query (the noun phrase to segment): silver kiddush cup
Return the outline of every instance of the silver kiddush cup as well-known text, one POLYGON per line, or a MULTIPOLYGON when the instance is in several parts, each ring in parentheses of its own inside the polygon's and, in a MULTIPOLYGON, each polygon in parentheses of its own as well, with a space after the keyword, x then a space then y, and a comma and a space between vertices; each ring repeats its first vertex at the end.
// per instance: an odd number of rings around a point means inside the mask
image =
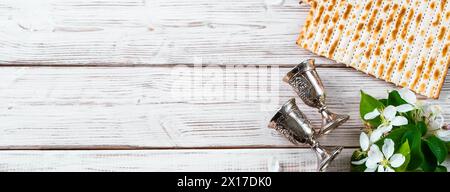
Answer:
POLYGON ((322 147, 319 143, 315 138, 315 132, 311 124, 307 118, 300 110, 297 106, 294 98, 292 98, 282 106, 271 120, 268 127, 276 130, 285 136, 290 141, 295 144, 308 144, 317 155, 318 163, 317 171, 323 172, 341 151, 344 147, 338 147, 330 153, 322 147))
POLYGON ((327 107, 325 102, 326 96, 324 87, 318 74, 315 68, 315 61, 312 59, 310 59, 302 62, 286 74, 283 80, 290 85, 303 101, 307 105, 314 108, 317 108, 322 116, 322 126, 319 135, 327 134, 334 129, 341 125, 349 119, 349 115, 344 115, 332 113, 327 107))

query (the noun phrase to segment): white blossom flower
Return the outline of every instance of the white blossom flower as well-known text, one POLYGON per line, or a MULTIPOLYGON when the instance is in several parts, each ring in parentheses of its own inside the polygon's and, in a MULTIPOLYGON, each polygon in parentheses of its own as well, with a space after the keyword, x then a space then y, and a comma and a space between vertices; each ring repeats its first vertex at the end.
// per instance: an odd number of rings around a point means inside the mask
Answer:
POLYGON ((392 130, 393 126, 400 126, 408 124, 408 120, 405 117, 401 116, 396 116, 397 112, 397 108, 391 105, 387 106, 384 110, 380 112, 379 109, 375 109, 375 110, 366 114, 365 114, 364 118, 365 120, 369 120, 374 119, 379 116, 381 117, 382 122, 372 133, 370 137, 371 142, 375 142, 379 139, 380 139, 382 135, 392 130))
POLYGON ((371 144, 369 138, 367 134, 363 132, 361 132, 360 137, 360 145, 362 150, 364 151, 368 151, 369 148, 372 143, 371 144))
POLYGON ((416 96, 413 92, 406 88, 403 88, 398 91, 398 92, 401 98, 407 102, 407 104, 403 104, 396 107, 397 111, 400 112, 406 112, 411 111, 417 108, 417 104, 418 104, 416 96))
POLYGON ((398 91, 398 92, 401 98, 406 101, 406 102, 414 107, 418 104, 417 99, 415 93, 410 90, 407 88, 403 88, 398 91))
POLYGON ((423 115, 425 118, 425 122, 427 126, 428 130, 428 133, 436 136, 446 142, 450 142, 450 129, 448 125, 446 124, 443 116, 441 107, 437 105, 425 105, 423 108, 423 115))
POLYGON ((394 142, 390 139, 385 139, 384 144, 381 152, 377 145, 372 145, 368 153, 368 157, 365 164, 367 168, 366 168, 365 172, 376 172, 374 171, 383 172, 394 172, 396 171, 392 168, 397 168, 401 166, 405 161, 405 156, 399 153, 393 155, 394 151, 394 142))
POLYGON ((440 106, 436 105, 424 105, 422 111, 423 109, 423 116, 425 117, 425 121, 427 125, 427 127, 431 130, 436 130, 441 129, 441 128, 444 124, 444 118, 442 114, 442 110, 440 106))
POLYGON ((415 94, 407 88, 402 88, 404 89, 399 90, 399 93, 402 99, 403 99, 411 105, 411 106, 406 106, 407 104, 397 107, 397 111, 399 108, 403 110, 411 108, 412 105, 413 109, 420 109, 420 113, 419 116, 425 118, 425 122, 427 126, 429 133, 435 135, 446 142, 450 142, 450 131, 445 124, 444 118, 442 114, 442 110, 439 105, 425 104, 417 100, 415 94))
POLYGON ((450 129, 448 125, 447 125, 442 128, 438 130, 434 133, 437 137, 446 142, 450 142, 450 129))
MULTIPOLYGON (((362 132, 361 131, 360 138, 360 143, 361 149, 363 152, 367 152, 369 148, 373 143, 370 142, 369 137, 366 133, 362 132)), ((365 163, 368 157, 365 158, 357 161, 352 161, 351 163, 355 165, 361 165, 365 163)))

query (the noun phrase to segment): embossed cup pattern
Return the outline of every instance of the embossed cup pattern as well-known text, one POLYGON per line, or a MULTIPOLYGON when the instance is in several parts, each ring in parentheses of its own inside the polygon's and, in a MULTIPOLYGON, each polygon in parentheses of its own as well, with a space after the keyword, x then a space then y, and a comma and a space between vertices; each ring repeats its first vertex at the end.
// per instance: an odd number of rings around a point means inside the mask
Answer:
POLYGON ((315 61, 311 59, 302 62, 287 73, 283 80, 290 85, 305 104, 313 108, 317 108, 322 116, 322 126, 320 130, 319 135, 323 135, 328 133, 334 129, 338 127, 344 123, 349 119, 348 115, 335 114, 328 109, 325 102, 326 98, 325 90, 321 80, 316 70, 315 61))
POLYGON ((299 109, 295 102, 295 98, 292 98, 281 107, 276 113, 271 120, 268 127, 276 130, 287 138, 288 140, 297 145, 300 144, 308 144, 315 153, 317 157, 318 161, 317 170, 321 172, 326 170, 329 165, 341 151, 344 148, 340 147, 335 148, 331 153, 324 149, 315 138, 315 132, 310 122, 307 118, 305 114, 299 109))

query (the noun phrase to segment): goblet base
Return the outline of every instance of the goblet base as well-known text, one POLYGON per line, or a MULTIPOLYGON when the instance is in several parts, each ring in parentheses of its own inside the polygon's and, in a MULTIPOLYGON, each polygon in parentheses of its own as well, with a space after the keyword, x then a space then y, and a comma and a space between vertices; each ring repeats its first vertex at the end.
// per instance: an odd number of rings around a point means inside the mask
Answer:
POLYGON ((324 117, 323 123, 321 128, 318 134, 320 136, 325 135, 329 133, 333 130, 338 127, 344 123, 349 119, 349 115, 345 115, 333 114, 330 116, 328 116, 332 118, 331 119, 327 119, 324 117))
POLYGON ((318 172, 322 172, 326 171, 327 168, 335 158, 339 155, 343 148, 344 147, 336 147, 333 151, 325 156, 325 158, 321 157, 319 157, 319 161, 317 169, 318 172))

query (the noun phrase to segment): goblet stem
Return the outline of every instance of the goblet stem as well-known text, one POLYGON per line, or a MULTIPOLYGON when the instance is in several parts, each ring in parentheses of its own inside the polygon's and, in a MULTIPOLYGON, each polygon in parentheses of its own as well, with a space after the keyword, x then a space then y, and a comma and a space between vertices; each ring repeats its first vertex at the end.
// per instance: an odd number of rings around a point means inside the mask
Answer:
POLYGON ((330 153, 325 149, 317 142, 314 141, 312 145, 311 146, 312 149, 316 154, 318 161, 317 171, 320 172, 324 172, 330 164, 342 150, 344 148, 342 147, 337 147, 330 153))
POLYGON ((349 116, 348 115, 344 115, 336 114, 328 110, 327 107, 323 107, 318 111, 321 113, 322 117, 322 127, 319 132, 319 135, 323 135, 327 134, 344 123, 349 119, 349 116))

